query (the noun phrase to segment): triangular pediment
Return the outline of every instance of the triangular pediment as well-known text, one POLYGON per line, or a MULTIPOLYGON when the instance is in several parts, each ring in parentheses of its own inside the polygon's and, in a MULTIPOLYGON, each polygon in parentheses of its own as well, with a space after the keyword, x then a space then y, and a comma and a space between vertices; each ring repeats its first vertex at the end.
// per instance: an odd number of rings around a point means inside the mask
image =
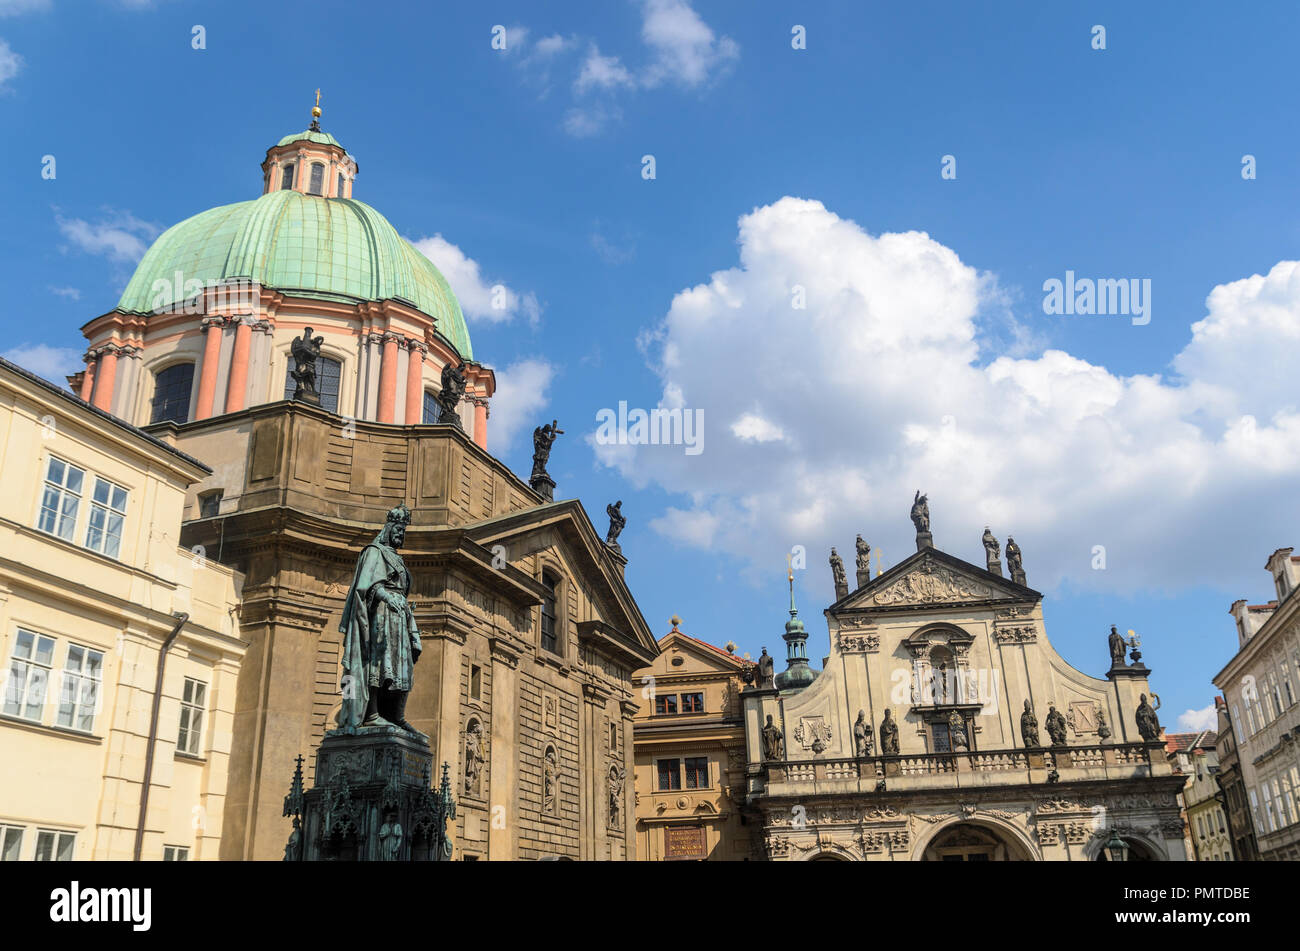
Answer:
POLYGON ((695 674, 724 673, 733 674, 743 670, 751 663, 738 656, 729 654, 723 649, 685 634, 680 631, 673 631, 658 640, 660 656, 657 662, 662 662, 666 673, 686 673, 695 674), (674 655, 682 656, 683 664, 672 664, 674 655))
POLYGON ((828 611, 893 610, 939 606, 1036 601, 1042 599, 1039 592, 933 548, 927 548, 915 554, 836 602, 828 611))

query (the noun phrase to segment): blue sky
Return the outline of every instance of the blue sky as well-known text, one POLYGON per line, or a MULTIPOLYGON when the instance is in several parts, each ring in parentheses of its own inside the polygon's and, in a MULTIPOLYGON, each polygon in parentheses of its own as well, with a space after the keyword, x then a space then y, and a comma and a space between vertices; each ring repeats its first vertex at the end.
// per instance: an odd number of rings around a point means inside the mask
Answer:
POLYGON ((655 632, 676 612, 694 636, 783 654, 786 551, 801 543, 810 554, 796 586, 816 657, 828 650, 820 609, 832 599, 828 546, 848 556, 858 531, 893 564, 913 548, 907 512, 914 489, 929 491, 937 545, 978 563, 982 525, 1018 537, 1031 584, 1045 592, 1048 636, 1071 664, 1100 675, 1109 624, 1141 632, 1166 725, 1212 701, 1211 678, 1236 649, 1229 602, 1269 600, 1268 553, 1300 541, 1292 499, 1300 466, 1293 366, 1300 353, 1300 280, 1286 263, 1300 258, 1300 136, 1292 112, 1300 7, 1255 3, 1247 16, 1215 4, 795 4, 669 0, 556 4, 385 4, 381 15, 347 4, 0 0, 0 278, 6 354, 50 374, 76 368, 81 323, 112 308, 141 252, 158 231, 205 208, 257 196, 265 148, 308 123, 313 89, 322 87, 323 123, 360 162, 355 196, 376 207, 447 272, 467 308, 476 356, 499 370, 493 449, 526 477, 531 426, 556 416, 566 430, 551 459, 559 497, 580 497, 602 531, 606 501, 624 499, 627 578, 655 632), (622 400, 643 409, 676 402, 705 411, 706 448, 593 446, 597 412, 622 400), (1151 321, 1043 314, 1043 281, 1078 276, 1151 280, 1151 321), (497 282, 512 291, 506 313, 475 304, 497 282), (807 289, 806 310, 789 304, 794 283, 807 289), (1242 179, 1242 156, 1255 156, 1257 178, 1242 179), (1106 546, 1107 569, 1092 568, 1093 546, 1106 546), (794 25, 806 28, 806 50, 791 49, 794 25), (940 177, 943 155, 955 157, 956 179, 940 177), (56 157, 57 178, 41 178, 44 155, 56 157), (1106 27, 1106 49, 1092 49, 1094 24, 1106 27), (507 50, 491 47, 496 24, 506 27, 507 50), (655 156, 655 179, 642 178, 642 156, 655 156), (194 25, 204 27, 206 49, 191 48, 194 25))

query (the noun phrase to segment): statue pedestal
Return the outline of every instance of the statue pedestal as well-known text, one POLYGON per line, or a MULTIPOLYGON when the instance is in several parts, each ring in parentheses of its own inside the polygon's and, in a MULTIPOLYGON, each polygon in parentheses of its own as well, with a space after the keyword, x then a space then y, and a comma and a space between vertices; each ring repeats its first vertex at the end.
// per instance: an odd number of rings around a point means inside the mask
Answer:
POLYGON ((317 406, 321 406, 320 395, 315 391, 299 386, 295 390, 292 399, 293 401, 302 402, 310 405, 317 406))
POLYGON ((916 544, 918 552, 928 548, 934 548, 932 534, 928 532, 918 532, 916 535, 916 544))
POLYGON ((871 577, 869 568, 864 570, 859 568, 856 572, 856 576, 857 586, 859 589, 866 586, 869 582, 871 577))
POLYGON ((463 425, 459 414, 454 410, 449 410, 444 407, 440 412, 437 421, 438 425, 450 425, 463 431, 463 425))
POLYGON ((541 474, 531 477, 529 483, 530 487, 547 502, 553 501, 553 491, 556 484, 547 474, 541 474))
POLYGON ((999 577, 1003 576, 1003 567, 1000 559, 987 559, 987 569, 990 573, 998 575, 999 577))
MULTIPOLYGON (((301 828, 296 846, 292 839, 285 859, 352 861, 379 860, 426 861, 450 858, 451 846, 446 834, 446 822, 455 812, 445 765, 440 789, 431 789, 432 755, 426 738, 392 726, 357 729, 353 734, 337 730, 327 733, 317 753, 314 787, 301 793, 301 828)), ((293 791, 286 800, 286 815, 292 815, 293 791)))
POLYGON ((1041 748, 1031 748, 1028 753, 1028 760, 1030 769, 1042 769, 1046 767, 1044 752, 1041 748))

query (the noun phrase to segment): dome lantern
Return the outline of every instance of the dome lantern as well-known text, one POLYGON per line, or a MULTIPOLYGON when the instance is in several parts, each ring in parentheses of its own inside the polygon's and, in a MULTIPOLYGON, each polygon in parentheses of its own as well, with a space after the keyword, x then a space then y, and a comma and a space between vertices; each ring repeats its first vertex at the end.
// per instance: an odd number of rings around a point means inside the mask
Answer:
POLYGON ((316 89, 315 104, 311 111, 312 119, 308 129, 282 138, 269 149, 262 165, 264 175, 263 195, 282 190, 293 190, 305 195, 329 199, 348 199, 352 197, 353 182, 359 170, 354 159, 332 135, 323 131, 319 121, 323 111, 320 106, 320 90, 316 89))

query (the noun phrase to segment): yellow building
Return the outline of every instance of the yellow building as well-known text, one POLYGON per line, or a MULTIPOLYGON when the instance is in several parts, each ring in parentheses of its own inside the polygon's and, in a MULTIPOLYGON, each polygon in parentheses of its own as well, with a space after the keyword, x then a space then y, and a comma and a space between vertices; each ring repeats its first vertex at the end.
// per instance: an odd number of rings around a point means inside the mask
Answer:
POLYGON ((0 757, 6 777, 0 788, 0 856, 3 860, 216 859, 231 742, 235 682, 245 647, 234 618, 243 576, 177 544, 187 488, 211 472, 205 465, 6 361, 0 360, 0 633, 4 680, 0 698, 0 757))
POLYGON ((740 706, 741 674, 748 664, 744 659, 679 631, 679 618, 672 618, 673 629, 658 642, 660 654, 651 665, 636 672, 633 682, 643 687, 634 723, 637 858, 643 860, 742 860, 750 857, 751 841, 737 809, 744 799, 744 730, 740 706))

